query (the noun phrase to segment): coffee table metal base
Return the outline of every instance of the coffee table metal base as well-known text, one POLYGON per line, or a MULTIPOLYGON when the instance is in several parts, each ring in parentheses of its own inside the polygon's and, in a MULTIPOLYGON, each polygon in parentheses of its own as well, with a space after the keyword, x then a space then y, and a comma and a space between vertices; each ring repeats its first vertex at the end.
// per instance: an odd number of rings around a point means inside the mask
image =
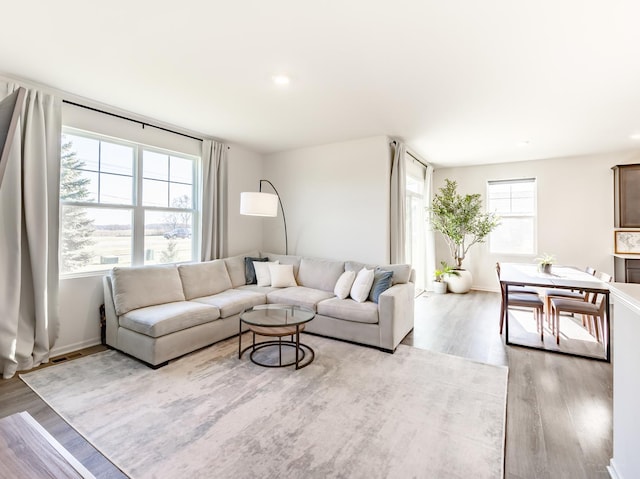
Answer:
POLYGON ((252 344, 241 350, 241 334, 239 340, 239 359, 243 356, 246 351, 251 350, 249 357, 254 364, 265 367, 275 368, 286 367, 294 365, 296 370, 301 369, 312 363, 315 357, 315 351, 309 346, 300 342, 300 328, 296 327, 295 332, 290 329, 282 334, 273 331, 266 335, 263 328, 254 328, 260 330, 257 334, 272 336, 277 336, 278 340, 270 340, 256 343, 256 331, 250 328, 252 336, 252 344), (274 364, 262 362, 255 358, 255 354, 259 351, 266 348, 278 348, 278 364, 274 364), (289 348, 293 348, 296 352, 294 360, 282 363, 282 347, 289 348), (291 339, 283 339, 283 337, 291 335, 291 339))

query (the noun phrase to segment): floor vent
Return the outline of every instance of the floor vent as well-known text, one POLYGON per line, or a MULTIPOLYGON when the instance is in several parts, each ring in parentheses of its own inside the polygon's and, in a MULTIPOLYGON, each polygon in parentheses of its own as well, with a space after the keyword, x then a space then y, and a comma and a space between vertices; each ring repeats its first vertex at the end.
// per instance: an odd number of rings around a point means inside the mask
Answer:
POLYGON ((63 362, 83 356, 83 354, 79 352, 76 352, 65 356, 61 356, 54 358, 51 359, 51 362, 56 364, 59 363, 63 362))

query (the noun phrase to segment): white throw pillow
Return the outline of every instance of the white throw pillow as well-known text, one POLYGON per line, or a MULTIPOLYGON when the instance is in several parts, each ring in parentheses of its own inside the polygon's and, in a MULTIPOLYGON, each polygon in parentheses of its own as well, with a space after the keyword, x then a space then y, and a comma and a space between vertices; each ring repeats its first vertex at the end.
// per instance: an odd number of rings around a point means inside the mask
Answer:
POLYGON ((348 297, 357 274, 353 271, 344 271, 339 278, 334 288, 334 294, 340 299, 345 299, 348 297))
POLYGON ((351 288, 350 294, 353 299, 358 302, 361 303, 366 301, 369 295, 374 279, 374 269, 370 269, 362 268, 358 273, 353 284, 351 288))
POLYGON ((293 272, 293 264, 269 264, 269 269, 271 280, 271 286, 279 288, 297 286, 297 284, 293 272))
POLYGON ((275 265, 279 264, 279 261, 271 262, 261 262, 253 261, 257 282, 257 286, 271 286, 271 277, 269 267, 271 265, 275 265))

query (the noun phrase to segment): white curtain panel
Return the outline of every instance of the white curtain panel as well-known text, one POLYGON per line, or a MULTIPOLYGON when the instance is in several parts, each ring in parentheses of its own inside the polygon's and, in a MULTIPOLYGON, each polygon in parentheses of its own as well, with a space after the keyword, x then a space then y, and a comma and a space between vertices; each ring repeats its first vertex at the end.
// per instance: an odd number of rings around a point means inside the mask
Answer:
POLYGON ((224 257, 227 251, 226 239, 227 235, 227 156, 228 148, 226 144, 210 140, 204 140, 202 154, 203 169, 202 208, 202 214, 201 261, 207 261, 224 257))
POLYGON ((390 263, 406 263, 405 247, 406 209, 406 166, 405 162, 406 148, 404 144, 399 141, 395 141, 392 145, 393 159, 392 158, 390 193, 390 263))
MULTIPOLYGON (((53 96, 34 89, 28 89, 25 105, 3 182, 0 188, 0 374, 5 378, 10 378, 19 370, 29 369, 47 361, 59 332, 58 303, 58 255, 61 116, 61 101, 53 96)), ((10 82, 0 81, 0 98, 5 98, 20 86, 10 82)))
POLYGON ((435 234, 430 220, 433 194, 433 173, 434 169, 431 165, 427 165, 424 195, 425 200, 426 218, 427 225, 425 230, 426 238, 425 245, 426 243, 426 280, 427 290, 432 290, 432 287, 434 272, 436 268, 435 249, 435 234))

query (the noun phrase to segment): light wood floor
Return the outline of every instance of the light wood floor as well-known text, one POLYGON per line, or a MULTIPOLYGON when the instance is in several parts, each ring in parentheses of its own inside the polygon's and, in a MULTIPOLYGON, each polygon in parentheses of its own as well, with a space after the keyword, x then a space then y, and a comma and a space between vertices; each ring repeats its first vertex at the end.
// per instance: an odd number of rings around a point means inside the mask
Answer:
MULTIPOLYGON (((101 455, 98 451, 63 420, 27 386, 16 376, 9 380, 0 380, 0 418, 22 411, 26 411, 48 431, 64 447, 93 474, 98 478, 123 478, 127 477, 101 455)), ((85 349, 78 355, 74 354, 65 356, 79 357, 104 350, 102 346, 85 349)), ((42 367, 48 367, 54 364, 52 360, 48 365, 42 367)))
MULTIPOLYGON (((610 364, 517 347, 506 346, 498 333, 499 297, 496 293, 472 292, 465 295, 428 295, 416 299, 415 330, 404 339, 404 344, 460 356, 483 362, 509 366, 505 475, 506 479, 555 479, 608 478, 606 467, 612 454, 612 369, 610 364)), ((120 478, 125 476, 69 426, 19 379, 0 380, 0 418, 25 409, 98 478, 120 478)), ((91 353, 102 348, 93 348, 85 353, 91 353)))
POLYGON ((417 347, 442 352, 492 364, 509 366, 505 475, 506 479, 556 479, 609 478, 606 468, 612 455, 612 366, 608 363, 513 346, 505 346, 503 338, 499 335, 499 319, 500 299, 498 293, 474 292, 464 295, 432 295, 416 299, 415 329, 402 343, 417 347))

